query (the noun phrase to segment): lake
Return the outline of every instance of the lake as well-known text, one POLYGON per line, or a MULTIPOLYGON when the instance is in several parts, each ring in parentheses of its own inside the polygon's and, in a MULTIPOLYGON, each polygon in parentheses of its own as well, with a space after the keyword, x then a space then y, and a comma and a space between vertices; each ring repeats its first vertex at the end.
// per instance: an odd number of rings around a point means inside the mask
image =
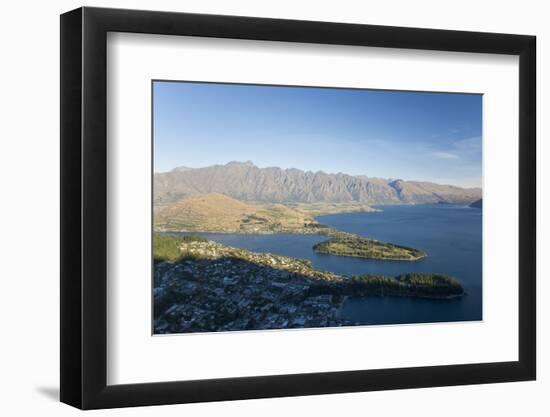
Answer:
POLYGON ((366 237, 421 249, 429 256, 417 262, 372 260, 315 253, 311 246, 327 238, 317 235, 250 235, 199 233, 213 241, 258 252, 267 252, 311 260, 316 268, 346 275, 371 273, 393 276, 408 272, 430 272, 447 274, 461 280, 467 295, 457 300, 436 300, 401 297, 349 297, 344 304, 341 313, 343 317, 360 324, 371 325, 482 320, 482 210, 465 206, 439 204, 441 205, 401 205, 377 207, 383 211, 368 213, 349 213, 328 215, 316 217, 319 222, 337 229, 366 237))

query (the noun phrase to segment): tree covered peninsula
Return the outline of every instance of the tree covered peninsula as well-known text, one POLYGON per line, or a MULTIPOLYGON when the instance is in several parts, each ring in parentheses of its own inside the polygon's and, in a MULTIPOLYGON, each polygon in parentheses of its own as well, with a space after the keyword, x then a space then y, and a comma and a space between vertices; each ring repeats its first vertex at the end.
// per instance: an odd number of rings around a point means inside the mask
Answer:
POLYGON ((296 234, 317 234, 327 236, 329 239, 312 247, 316 252, 342 256, 350 256, 384 260, 403 261, 414 261, 427 256, 425 252, 415 249, 365 238, 352 234, 343 232, 319 223, 313 216, 320 213, 356 210, 363 211, 368 210, 363 206, 339 205, 330 205, 326 207, 316 204, 309 207, 303 204, 296 207, 289 207, 279 204, 258 204, 246 203, 218 193, 200 194, 183 198, 174 203, 156 210, 155 215, 155 230, 161 232, 200 232, 246 234, 275 234, 279 233, 296 234))
POLYGON ((342 256, 360 257, 370 259, 403 261, 415 261, 427 256, 426 253, 420 250, 390 243, 386 243, 371 239, 364 238, 356 235, 344 233, 338 233, 334 236, 313 246, 313 250, 320 253, 342 256))
POLYGON ((155 233, 153 237, 154 266, 154 333, 170 333, 282 328, 325 327, 355 325, 339 316, 341 308, 347 296, 385 296, 429 298, 442 300, 460 297, 465 293, 459 281, 446 275, 427 273, 413 273, 391 276, 367 274, 350 276, 315 269, 310 261, 268 253, 258 253, 214 242, 195 236, 180 236, 155 233))

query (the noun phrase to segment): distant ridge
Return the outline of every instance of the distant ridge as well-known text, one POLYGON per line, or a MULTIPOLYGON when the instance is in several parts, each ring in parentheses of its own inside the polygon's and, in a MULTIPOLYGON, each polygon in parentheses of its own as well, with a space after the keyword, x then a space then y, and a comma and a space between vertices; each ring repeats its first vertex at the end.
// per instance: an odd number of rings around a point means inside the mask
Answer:
POLYGON ((220 193, 242 201, 270 203, 346 203, 355 202, 369 204, 411 204, 444 203, 469 204, 481 198, 481 188, 464 188, 448 185, 442 185, 429 182, 407 181, 399 179, 389 179, 371 178, 364 176, 353 176, 341 173, 331 174, 320 171, 316 172, 304 171, 295 168, 283 169, 277 167, 259 168, 250 161, 244 162, 233 161, 223 165, 217 165, 201 168, 178 167, 171 171, 154 175, 154 202, 156 206, 169 204, 191 195, 197 194, 220 193))
POLYGON ((469 206, 475 208, 480 208, 481 210, 482 206, 482 199, 480 199, 470 204, 469 206))

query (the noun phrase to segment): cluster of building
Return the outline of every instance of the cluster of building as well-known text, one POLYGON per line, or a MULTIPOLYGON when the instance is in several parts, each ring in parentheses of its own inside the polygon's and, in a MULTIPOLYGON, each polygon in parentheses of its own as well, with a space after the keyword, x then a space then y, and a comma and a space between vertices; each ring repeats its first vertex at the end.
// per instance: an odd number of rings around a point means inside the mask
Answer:
POLYGON ((321 290, 329 282, 337 282, 343 278, 335 274, 315 270, 309 261, 264 253, 255 253, 209 241, 184 243, 180 249, 186 256, 178 263, 163 263, 155 265, 154 310, 154 330, 156 334, 169 333, 202 332, 319 327, 338 326, 348 324, 338 316, 344 296, 321 290))

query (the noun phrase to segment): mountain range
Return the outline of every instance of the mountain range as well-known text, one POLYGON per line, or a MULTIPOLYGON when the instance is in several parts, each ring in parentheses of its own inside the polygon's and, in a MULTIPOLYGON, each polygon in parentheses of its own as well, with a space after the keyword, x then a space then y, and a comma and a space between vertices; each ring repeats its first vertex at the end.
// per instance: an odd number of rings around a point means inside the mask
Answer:
POLYGON ((157 207, 173 203, 185 197, 197 194, 220 193, 241 201, 265 203, 299 204, 328 203, 359 203, 372 205, 379 204, 412 204, 445 203, 469 204, 481 198, 481 188, 465 188, 449 185, 443 185, 430 182, 408 181, 400 179, 386 179, 363 176, 354 176, 342 173, 331 174, 320 171, 314 172, 295 169, 284 169, 276 167, 260 168, 249 162, 231 162, 224 165, 217 165, 201 168, 178 167, 168 172, 154 174, 154 203, 157 207))

